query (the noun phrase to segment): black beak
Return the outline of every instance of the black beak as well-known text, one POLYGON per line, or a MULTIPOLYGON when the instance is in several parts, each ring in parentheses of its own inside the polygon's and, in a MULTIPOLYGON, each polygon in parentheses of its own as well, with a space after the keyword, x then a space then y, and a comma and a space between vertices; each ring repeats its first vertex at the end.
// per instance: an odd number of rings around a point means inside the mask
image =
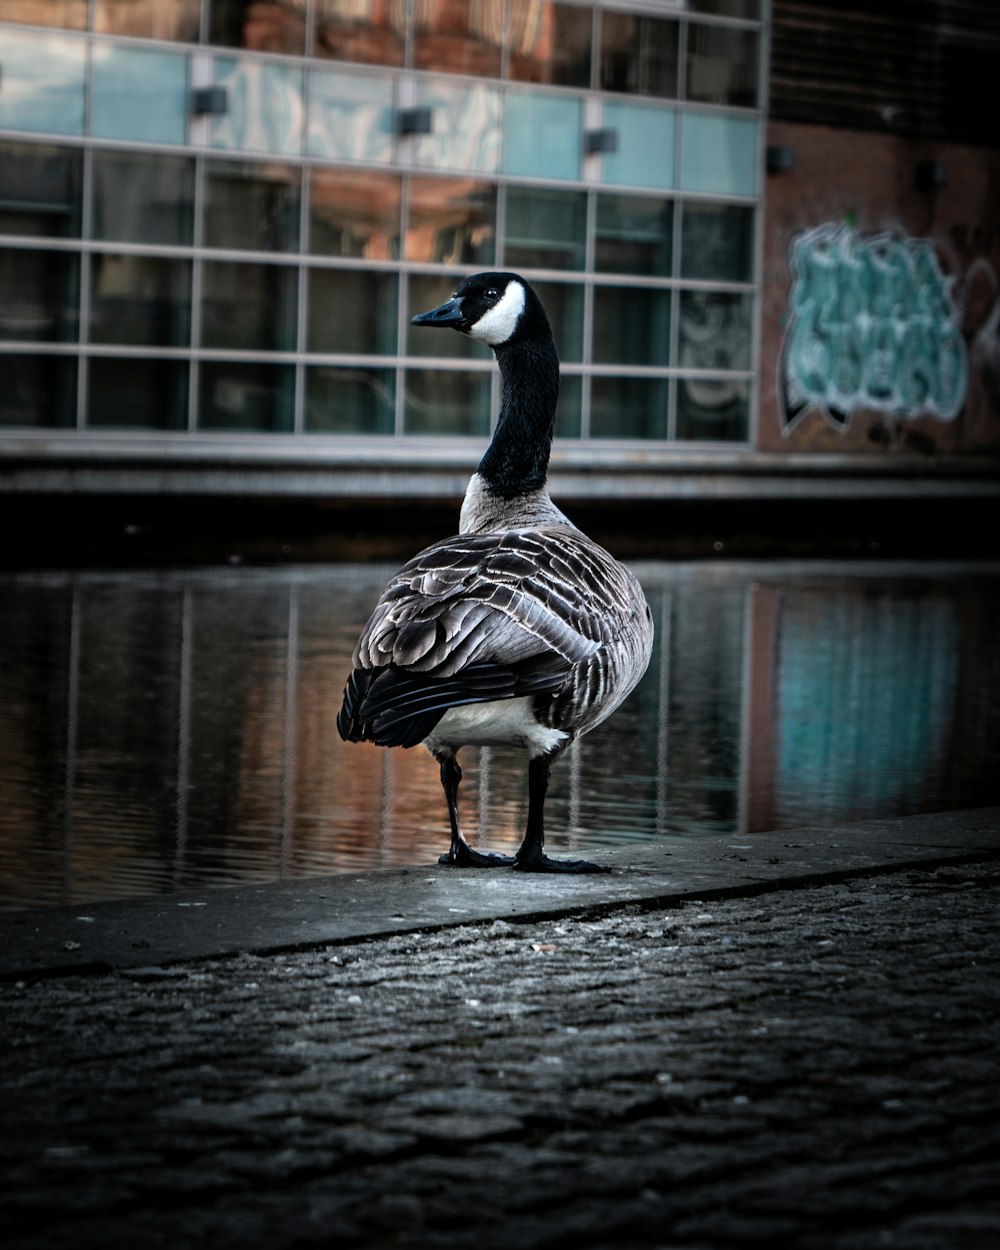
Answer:
POLYGON ((458 297, 452 297, 448 301, 429 311, 415 315, 411 320, 411 324, 420 325, 450 327, 459 330, 466 328, 468 322, 462 312, 462 299, 458 297))

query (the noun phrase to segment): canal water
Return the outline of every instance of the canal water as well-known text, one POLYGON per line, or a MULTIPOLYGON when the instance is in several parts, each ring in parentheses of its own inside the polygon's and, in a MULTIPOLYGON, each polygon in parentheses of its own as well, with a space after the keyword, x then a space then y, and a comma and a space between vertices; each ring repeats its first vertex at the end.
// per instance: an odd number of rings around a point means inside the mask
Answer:
MULTIPOLYGON (((355 638, 392 568, 386 564, 299 567, 7 574, 0 577, 0 908, 34 907, 433 862, 449 841, 436 765, 423 748, 390 751, 340 742, 334 724, 355 638)), ((738 834, 996 803, 1000 793, 1000 567, 653 562, 636 565, 657 622, 657 644, 646 677, 619 713, 572 748, 554 770, 547 811, 547 848, 554 854, 584 855, 592 848, 718 834, 738 834)), ((466 833, 473 844, 510 852, 518 846, 526 812, 524 761, 516 752, 463 751, 462 805, 466 833)))

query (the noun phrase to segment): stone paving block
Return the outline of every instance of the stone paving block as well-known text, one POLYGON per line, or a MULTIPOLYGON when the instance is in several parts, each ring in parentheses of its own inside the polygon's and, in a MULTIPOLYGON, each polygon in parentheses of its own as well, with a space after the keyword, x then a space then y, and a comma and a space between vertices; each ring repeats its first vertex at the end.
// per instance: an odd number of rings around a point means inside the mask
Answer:
POLYGON ((994 859, 739 897, 558 916, 529 922, 473 924, 266 956, 250 955, 2 985, 1 1158, 8 1180, 0 1227, 5 1250, 225 1247, 276 1250, 301 1246, 529 1249, 565 1246, 682 1250, 879 1250, 995 1250, 1000 1142, 1000 947, 996 932, 1000 862, 994 859))

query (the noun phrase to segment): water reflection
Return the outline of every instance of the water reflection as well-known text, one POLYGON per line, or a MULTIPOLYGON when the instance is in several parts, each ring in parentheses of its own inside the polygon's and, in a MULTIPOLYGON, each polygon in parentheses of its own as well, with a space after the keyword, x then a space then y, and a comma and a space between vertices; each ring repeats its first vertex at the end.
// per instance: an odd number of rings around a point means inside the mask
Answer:
MULTIPOLYGON (((423 749, 404 752, 341 743, 333 726, 354 640, 390 568, 373 566, 330 566, 279 570, 9 575, 0 579, 4 647, 0 656, 0 906, 33 906, 432 861, 448 842, 436 767, 423 749)), ((648 675, 619 714, 576 746, 554 771, 547 818, 552 853, 584 854, 594 846, 677 836, 757 830, 995 802, 1000 754, 1000 572, 917 576, 913 569, 645 564, 638 567, 658 623, 656 646, 648 675)), ((464 752, 463 806, 469 839, 514 852, 526 813, 522 760, 516 752, 464 752)))

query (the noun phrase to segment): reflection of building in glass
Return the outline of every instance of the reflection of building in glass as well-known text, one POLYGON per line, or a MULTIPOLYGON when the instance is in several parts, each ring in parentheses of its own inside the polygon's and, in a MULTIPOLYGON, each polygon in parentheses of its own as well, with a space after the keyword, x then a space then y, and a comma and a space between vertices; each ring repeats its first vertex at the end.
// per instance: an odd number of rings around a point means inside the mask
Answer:
POLYGON ((482 355, 459 338, 429 344, 409 332, 408 319, 471 268, 516 267, 538 284, 552 314, 566 375, 559 430, 572 438, 747 443, 754 393, 755 237, 760 193, 762 8, 758 1, 624 4, 514 0, 15 0, 2 8, 3 91, 0 95, 0 344, 7 383, 0 394, 0 426, 89 430, 363 435, 483 434, 495 403, 482 355), (740 340, 720 343, 734 325, 740 340))

